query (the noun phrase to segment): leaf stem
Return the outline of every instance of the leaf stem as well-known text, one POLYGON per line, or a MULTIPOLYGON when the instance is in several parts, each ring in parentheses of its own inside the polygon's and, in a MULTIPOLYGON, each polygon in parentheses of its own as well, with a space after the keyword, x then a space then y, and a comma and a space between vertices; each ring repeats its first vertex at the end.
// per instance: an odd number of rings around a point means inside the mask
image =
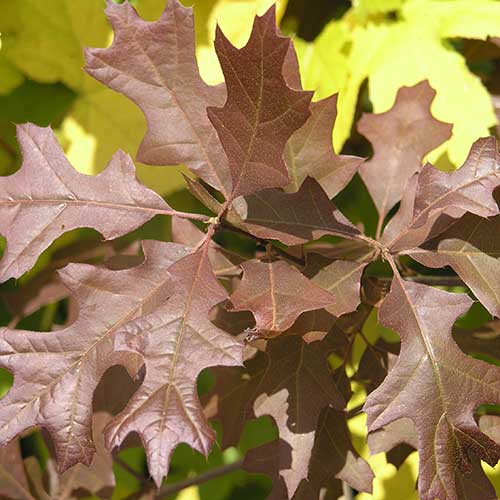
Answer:
POLYGON ((158 210, 157 213, 159 215, 167 215, 185 219, 195 220, 208 223, 211 221, 211 217, 203 214, 191 213, 186 212, 178 211, 174 209, 168 209, 166 210, 158 210))
MULTIPOLYGON (((464 282, 460 277, 456 276, 442 276, 420 275, 414 275, 412 276, 404 276, 405 280, 408 281, 435 286, 464 286, 464 282)), ((392 281, 392 277, 375 277, 380 281, 384 283, 389 283, 392 281)))

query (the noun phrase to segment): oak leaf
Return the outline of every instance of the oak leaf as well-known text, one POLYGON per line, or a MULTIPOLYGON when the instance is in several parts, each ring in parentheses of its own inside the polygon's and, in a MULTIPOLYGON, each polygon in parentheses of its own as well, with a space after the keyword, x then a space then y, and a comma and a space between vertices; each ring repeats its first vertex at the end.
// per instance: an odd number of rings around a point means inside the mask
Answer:
POLYGON ((285 191, 292 192, 297 192, 307 177, 312 177, 317 180, 330 199, 344 188, 352 178, 363 161, 362 158, 346 155, 337 155, 333 149, 332 138, 332 131, 337 115, 337 105, 338 95, 334 95, 311 104, 311 115, 303 126, 293 134, 286 144, 285 153, 285 160, 291 181, 285 191))
POLYGON ((307 178, 296 193, 287 193, 277 189, 268 189, 252 195, 236 200, 235 209, 243 221, 243 229, 260 238, 275 239, 287 245, 297 245, 330 234, 348 238, 359 234, 359 230, 349 222, 339 210, 330 201, 327 195, 318 182, 312 178, 307 178))
POLYGON ((401 87, 398 92, 394 106, 388 112, 377 114, 364 114, 358 122, 358 131, 366 137, 372 144, 374 151, 374 156, 360 167, 359 172, 370 193, 379 213, 379 217, 383 220, 388 213, 404 194, 405 187, 409 179, 420 170, 423 157, 450 137, 452 126, 435 119, 430 112, 430 107, 436 93, 426 80, 412 87, 401 87))
POLYGON ((468 211, 482 217, 490 217, 498 214, 499 210, 492 191, 500 184, 499 168, 500 164, 500 155, 495 137, 478 139, 472 146, 469 154, 461 169, 448 173, 437 170, 431 164, 426 164, 420 172, 409 180, 399 211, 388 224, 381 240, 392 251, 400 251, 418 246, 446 229, 449 225, 449 219, 459 218, 468 211))
POLYGON ((0 448, 0 495, 4 498, 15 500, 34 500, 34 497, 30 494, 28 482, 24 468, 21 452, 20 444, 18 440, 15 440, 0 448))
POLYGON ((408 255, 427 267, 436 268, 449 266, 457 273, 486 308, 493 316, 500 317, 500 244, 491 236, 500 232, 500 216, 485 218, 467 213, 436 239, 429 242, 424 247, 409 251, 408 255))
POLYGON ((283 261, 263 262, 256 260, 245 261, 241 266, 244 271, 242 280, 230 298, 234 311, 241 311, 250 310, 254 314, 256 322, 256 328, 258 332, 273 331, 283 331, 289 328, 301 313, 330 306, 336 301, 334 296, 307 278, 295 268, 283 261))
MULTIPOLYGON (((418 447, 420 459, 419 494, 423 500, 456 500, 461 477, 478 468, 479 458, 494 466, 500 457, 500 447, 480 431, 473 417, 474 410, 481 403, 499 404, 500 400, 500 368, 481 361, 467 357, 451 339, 451 328, 456 318, 468 310, 472 302, 467 295, 447 292, 423 285, 404 281, 396 275, 391 288, 380 309, 379 318, 382 325, 393 329, 401 335, 401 352, 394 367, 380 386, 368 396, 364 409, 368 415, 368 428, 371 433, 401 418, 409 418, 413 421, 418 438, 418 447)), ((487 486, 487 480, 482 476, 482 483, 487 486)))
POLYGON ((310 114, 309 105, 312 96, 311 92, 292 90, 287 84, 281 71, 291 43, 289 38, 281 36, 276 27, 274 6, 261 17, 256 17, 250 37, 246 45, 240 49, 235 48, 224 35, 219 27, 216 29, 215 47, 224 74, 227 91, 227 100, 223 108, 209 107, 207 111, 210 120, 216 129, 227 156, 232 180, 231 198, 256 192, 267 188, 288 186, 289 180, 288 173, 283 157, 285 146, 291 135, 304 124, 310 114))
POLYGON ((197 396, 196 379, 203 368, 219 365, 232 366, 242 364, 242 344, 209 321, 208 316, 210 309, 227 298, 227 293, 217 280, 210 265, 208 254, 209 245, 205 242, 199 250, 179 260, 167 269, 174 282, 174 292, 165 303, 148 314, 130 322, 116 332, 115 349, 119 352, 131 352, 140 354, 144 359, 146 374, 142 385, 132 397, 124 410, 113 419, 106 430, 106 442, 109 449, 120 445, 130 432, 136 431, 140 436, 147 454, 149 472, 158 486, 168 472, 170 457, 175 447, 183 441, 207 456, 215 437, 214 432, 208 424, 197 396))
POLYGON ((212 87, 205 84, 200 76, 195 56, 194 29, 192 10, 183 6, 178 0, 170 0, 158 21, 145 22, 128 2, 119 5, 112 1, 108 2, 106 12, 116 34, 112 46, 105 49, 87 49, 86 54, 86 71, 107 86, 124 94, 136 103, 144 113, 149 127, 138 151, 138 160, 148 164, 167 165, 184 163, 204 180, 227 195, 231 187, 226 157, 215 131, 207 116, 206 106, 221 106, 225 101, 225 86, 212 87))
POLYGON ((1 441, 4 445, 25 429, 38 425, 48 430, 53 440, 59 472, 63 472, 78 462, 90 464, 95 450, 91 435, 92 403, 94 391, 106 370, 115 364, 123 364, 133 377, 141 365, 134 354, 115 351, 113 339, 121 326, 155 307, 172 293, 172 280, 166 269, 173 262, 187 253, 186 248, 178 244, 143 241, 145 261, 135 268, 115 271, 84 264, 71 264, 59 271, 60 278, 78 302, 79 314, 74 323, 59 331, 47 333, 0 328, 0 365, 15 374, 13 386, 0 403, 0 417, 1 441))
POLYGON ((137 181, 133 164, 129 156, 119 150, 102 173, 96 176, 90 176, 77 172, 67 160, 52 131, 48 128, 41 128, 31 124, 18 126, 18 138, 24 158, 21 169, 10 176, 0 178, 0 204, 2 211, 0 222, 0 233, 7 239, 7 245, 0 263, 0 281, 19 277, 33 266, 41 253, 57 238, 65 232, 79 227, 90 227, 96 229, 107 239, 116 238, 138 227, 159 213, 169 212, 169 207, 160 196, 146 188, 137 181))

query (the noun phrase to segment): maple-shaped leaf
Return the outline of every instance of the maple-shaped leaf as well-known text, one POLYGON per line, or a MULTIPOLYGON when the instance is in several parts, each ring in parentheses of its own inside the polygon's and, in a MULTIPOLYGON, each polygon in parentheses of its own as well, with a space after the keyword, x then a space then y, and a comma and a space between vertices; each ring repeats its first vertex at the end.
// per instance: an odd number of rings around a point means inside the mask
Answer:
POLYGON ((133 377, 140 365, 135 354, 114 351, 114 337, 118 329, 136 316, 143 314, 166 299, 172 291, 172 281, 166 269, 176 260, 186 254, 187 249, 181 245, 149 241, 142 244, 146 260, 136 268, 115 271, 84 264, 71 264, 59 271, 60 278, 78 302, 79 313, 75 323, 58 331, 49 333, 0 328, 0 365, 14 374, 14 383, 7 395, 0 402, 0 443, 6 443, 25 429, 38 425, 48 430, 53 439, 59 472, 63 472, 78 461, 89 465, 95 452, 91 436, 92 400, 94 390, 105 371, 114 364, 123 364, 133 377))
POLYGON ((174 292, 166 303, 149 314, 130 322, 116 333, 115 350, 138 352, 144 359, 146 370, 144 381, 122 412, 115 417, 106 430, 106 441, 109 449, 119 446, 129 433, 135 431, 140 435, 147 454, 149 471, 158 486, 168 471, 170 457, 175 447, 182 442, 207 455, 214 440, 214 432, 208 424, 197 396, 196 381, 200 371, 207 367, 221 365, 230 366, 242 364, 243 345, 234 338, 216 327, 207 317, 211 308, 227 298, 227 293, 217 280, 210 265, 208 254, 209 245, 205 243, 196 251, 179 260, 167 269, 174 281, 174 292))
POLYGON ((223 86, 211 87, 205 84, 200 76, 195 56, 194 27, 192 9, 184 7, 178 0, 168 0, 165 10, 157 22, 145 22, 128 2, 119 5, 112 1, 108 1, 106 11, 115 33, 113 44, 107 49, 87 49, 86 54, 86 71, 107 86, 124 94, 136 103, 144 113, 149 127, 138 152, 138 161, 158 165, 185 164, 207 182, 227 195, 231 187, 227 159, 214 129, 207 116, 206 106, 220 106, 224 103, 225 91, 223 86))
MULTIPOLYGON (((450 293, 424 285, 403 281, 399 276, 395 276, 390 292, 385 299, 379 313, 379 318, 382 325, 393 329, 401 335, 401 352, 394 367, 380 387, 368 396, 364 409, 368 415, 368 428, 370 432, 377 430, 400 418, 410 418, 414 423, 418 439, 418 449, 420 458, 419 477, 419 492, 422 500, 457 500, 458 496, 458 479, 471 472, 481 459, 494 466, 500 457, 500 447, 479 430, 473 416, 474 409, 481 403, 500 404, 500 368, 484 362, 467 357, 452 340, 451 328, 457 317, 465 313, 473 303, 466 294, 450 293)), ((487 484, 483 475, 482 483, 487 484)))
POLYGON ((21 452, 20 444, 18 440, 14 440, 7 445, 0 447, 0 497, 15 500, 35 500, 30 492, 28 482, 24 468, 21 452))
POLYGON ((419 248, 407 252, 410 256, 427 267, 436 268, 450 266, 462 279, 486 308, 493 316, 500 317, 500 246, 499 242, 491 236, 500 233, 500 216, 489 218, 481 217, 468 213, 456 222, 435 240, 430 241, 423 249, 419 248))
POLYGON ((361 166, 359 172, 368 189, 382 220, 403 195, 408 180, 420 170, 423 157, 442 143, 450 138, 452 125, 436 120, 429 111, 436 92, 426 80, 412 87, 401 87, 398 92, 394 106, 388 112, 377 114, 364 114, 358 122, 358 129, 372 144, 374 151, 373 157, 361 166))
POLYGON ((259 332, 272 331, 283 331, 289 328, 301 313, 330 306, 335 303, 335 297, 330 293, 307 278, 294 267, 284 261, 264 262, 257 260, 245 261, 241 266, 244 272, 241 282, 230 298, 234 311, 241 311, 250 310, 254 314, 256 322, 256 328, 259 332))
POLYGON ((492 192, 500 183, 500 155, 495 137, 489 137, 476 140, 463 166, 458 170, 448 173, 437 170, 431 164, 426 164, 420 172, 409 181, 398 213, 389 223, 383 235, 382 242, 393 251, 398 251, 419 246, 430 237, 434 237, 448 227, 449 223, 442 224, 436 232, 435 225, 439 223, 440 217, 459 218, 467 211, 482 217, 489 217, 499 214, 499 209, 492 192))
POLYGON ((216 129, 227 156, 232 180, 232 199, 240 195, 250 194, 267 188, 288 186, 289 180, 288 173, 283 157, 285 146, 291 135, 304 124, 310 114, 309 108, 312 92, 293 90, 287 85, 282 73, 282 68, 291 43, 290 39, 280 35, 276 26, 274 5, 261 17, 256 17, 250 37, 246 45, 240 49, 235 48, 224 35, 218 26, 216 31, 215 48, 224 74, 227 91, 227 100, 223 108, 209 107, 207 111, 210 120, 216 129))
POLYGON ((107 239, 116 238, 138 227, 159 213, 168 212, 169 207, 158 195, 140 184, 135 176, 135 169, 129 156, 121 152, 117 152, 104 171, 95 177, 78 173, 66 159, 62 150, 50 128, 41 128, 31 124, 18 126, 18 139, 24 159, 20 170, 10 176, 0 178, 0 205, 2 212, 0 220, 0 232, 7 240, 6 248, 0 263, 0 281, 20 276, 32 267, 41 253, 57 238, 65 232, 79 227, 89 227, 97 230, 107 239))
POLYGON ((333 488, 341 490, 339 483, 343 481, 359 491, 371 493, 372 489, 373 472, 367 462, 357 454, 352 444, 345 412, 336 410, 332 408, 328 408, 323 411, 319 421, 307 477, 307 481, 302 482, 292 500, 320 500, 320 490, 325 486, 329 491, 333 488))
POLYGON ((330 198, 332 198, 343 189, 352 178, 364 159, 353 156, 335 154, 332 142, 332 129, 336 120, 338 95, 337 94, 311 104, 311 115, 303 126, 292 135, 286 145, 284 156, 290 178, 290 182, 285 191, 296 192, 307 177, 312 177, 317 180, 330 198))
MULTIPOLYGON (((209 256, 214 271, 216 275, 229 276, 239 275, 241 272, 238 265, 243 259, 235 254, 229 252, 213 241, 210 241, 209 256)), ((172 217, 172 239, 177 243, 192 247, 196 247, 203 239, 205 234, 192 223, 190 221, 176 217, 172 217)))
POLYGON ((310 254, 307 257, 307 265, 303 273, 314 282, 334 295, 337 301, 334 304, 325 308, 328 312, 337 317, 350 312, 355 311, 360 303, 360 282, 363 271, 368 262, 360 262, 339 260, 332 262, 318 254, 310 254))
POLYGON ((302 184, 298 192, 294 193, 286 193, 278 189, 270 189, 236 200, 236 211, 243 221, 243 228, 257 237, 267 239, 276 239, 287 245, 294 245, 301 244, 328 234, 347 237, 348 238, 359 234, 359 230, 348 221, 344 216, 330 201, 320 184, 314 179, 309 177, 302 184))

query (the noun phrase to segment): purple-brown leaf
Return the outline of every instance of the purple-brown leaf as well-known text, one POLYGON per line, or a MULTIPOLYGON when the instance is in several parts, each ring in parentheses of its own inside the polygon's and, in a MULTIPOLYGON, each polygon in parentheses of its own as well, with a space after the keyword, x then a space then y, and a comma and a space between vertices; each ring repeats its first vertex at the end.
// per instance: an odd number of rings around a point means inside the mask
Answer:
POLYGON ((450 173, 439 171, 429 164, 425 165, 419 174, 410 179, 401 203, 400 210, 390 222, 384 232, 382 242, 394 252, 419 246, 428 239, 435 236, 446 229, 449 223, 440 224, 440 217, 459 218, 467 211, 482 217, 489 217, 499 214, 499 209, 492 192, 500 183, 500 155, 495 137, 489 137, 477 140, 473 145, 468 157, 461 168, 450 173))
POLYGON ((25 472, 22 458, 20 444, 18 440, 14 440, 10 443, 0 447, 0 497, 13 500, 34 500, 34 497, 30 494, 28 482, 25 472))
POLYGON ((371 493, 372 489, 373 472, 367 462, 357 454, 352 445, 345 413, 331 408, 326 408, 321 416, 316 434, 307 480, 302 482, 293 500, 319 500, 321 487, 330 486, 337 480, 342 480, 357 490, 371 493))
POLYGON ((288 173, 283 157, 285 146, 291 135, 304 124, 310 114, 309 105, 312 96, 311 92, 293 90, 289 88, 282 74, 282 68, 291 43, 290 39, 279 35, 276 25, 274 6, 266 14, 255 19, 249 42, 240 50, 233 46, 218 27, 216 31, 215 47, 225 78, 227 90, 227 100, 223 108, 208 107, 208 116, 216 129, 227 156, 232 180, 232 199, 240 195, 251 194, 267 188, 288 186, 289 180, 288 173))
POLYGON ((78 462, 90 464, 95 450, 91 435, 92 402, 94 390, 105 371, 112 365, 123 364, 133 377, 141 365, 134 354, 114 351, 114 338, 118 329, 132 319, 145 313, 166 299, 172 291, 172 280, 166 269, 176 260, 186 254, 186 248, 172 243, 143 242, 145 262, 137 267, 120 271, 114 271, 83 264, 70 264, 58 272, 62 281, 78 301, 79 315, 73 324, 56 332, 47 333, 0 328, 0 365, 14 374, 14 384, 8 393, 0 402, 0 419, 1 441, 4 445, 25 429, 38 425, 49 431, 53 439, 59 471, 63 472, 78 462))
POLYGON ((148 125, 148 130, 138 151, 138 160, 149 164, 160 165, 185 164, 200 177, 226 195, 230 192, 231 184, 226 157, 216 133, 207 116, 206 106, 222 106, 225 98, 224 86, 211 87, 205 84, 200 76, 195 55, 193 9, 184 7, 178 0, 169 0, 161 18, 155 22, 147 22, 140 18, 134 8, 127 1, 120 5, 108 0, 106 12, 115 32, 114 41, 110 48, 102 49, 87 49, 86 54, 86 71, 107 86, 124 94, 137 104, 145 115, 148 125))
POLYGON ((308 254, 307 265, 304 271, 305 275, 318 285, 333 294, 336 300, 334 304, 326 308, 328 312, 337 317, 347 313, 354 312, 360 303, 360 284, 362 273, 368 262, 361 262, 339 260, 332 262, 317 254, 308 254))
POLYGON ((168 205, 156 194, 139 183, 135 176, 134 166, 129 156, 122 152, 116 153, 104 171, 95 177, 78 173, 67 160, 52 131, 48 128, 41 128, 31 124, 17 127, 18 139, 23 156, 23 163, 19 171, 8 177, 0 177, 0 204, 2 211, 0 222, 0 233, 7 239, 7 245, 0 263, 0 282, 19 277, 33 266, 41 253, 60 235, 75 228, 88 227, 96 229, 107 239, 116 238, 140 226, 157 214, 169 209, 168 205))
POLYGON ((426 80, 412 87, 403 87, 399 89, 394 106, 389 111, 379 114, 364 114, 358 123, 358 129, 372 144, 374 151, 373 157, 361 166, 359 172, 370 193, 379 213, 379 217, 383 219, 395 204, 401 200, 408 180, 420 170, 423 157, 442 143, 450 138, 452 126, 439 121, 432 116, 430 107, 436 93, 426 80))
POLYGON ((354 175, 364 159, 353 156, 338 155, 334 151, 332 141, 332 131, 337 115, 337 102, 338 96, 337 94, 311 104, 311 115, 303 126, 295 132, 286 144, 285 153, 285 160, 290 178, 290 184, 285 190, 289 192, 297 192, 307 177, 314 177, 331 199, 344 188, 354 175))
POLYGON ((500 243, 491 235, 500 234, 500 216, 489 218, 484 218, 468 213, 456 222, 436 240, 429 242, 424 249, 419 248, 408 252, 411 257, 427 267, 436 268, 450 266, 462 279, 486 308, 493 316, 500 317, 500 247, 500 243))
MULTIPOLYGON (((401 352, 395 365, 379 388, 368 396, 364 409, 368 415, 368 428, 371 433, 401 418, 409 418, 413 421, 418 438, 418 449, 420 458, 419 491, 422 500, 454 500, 458 499, 459 478, 475 469, 479 458, 494 466, 500 457, 500 447, 479 430, 473 416, 474 409, 481 403, 500 404, 500 368, 481 361, 467 357, 452 340, 451 328, 456 318, 468 310, 472 302, 466 294, 454 294, 419 284, 404 281, 395 276, 390 292, 385 299, 380 310, 380 322, 385 326, 393 329, 401 335, 401 352)), ((486 486, 487 480, 483 475, 482 481, 486 486)))
POLYGON ((205 243, 200 249, 173 264, 168 271, 174 281, 174 292, 167 302, 150 313, 129 323, 117 331, 115 345, 118 351, 130 351, 142 355, 147 369, 143 384, 133 396, 124 410, 112 420, 106 431, 106 441, 109 448, 119 446, 131 431, 140 435, 147 454, 149 471, 158 486, 168 472, 170 458, 176 446, 182 442, 207 455, 214 440, 214 432, 208 424, 197 396, 196 381, 200 371, 207 367, 219 365, 232 366, 242 364, 243 345, 209 321, 208 315, 211 308, 226 298, 227 294, 213 274, 208 257, 209 246, 205 243))
POLYGON ((331 306, 336 302, 334 296, 304 276, 295 268, 283 261, 263 262, 256 260, 251 260, 241 264, 244 271, 243 279, 230 298, 234 311, 250 310, 254 314, 256 322, 256 328, 259 332, 272 331, 283 331, 289 328, 301 313, 331 306))
POLYGON ((257 237, 278 240, 287 245, 294 245, 301 244, 328 234, 347 237, 352 237, 359 234, 359 230, 350 223, 343 215, 330 201, 323 189, 315 179, 307 178, 296 193, 286 193, 278 189, 270 189, 238 200, 237 207, 238 213, 244 221, 244 229, 257 237))

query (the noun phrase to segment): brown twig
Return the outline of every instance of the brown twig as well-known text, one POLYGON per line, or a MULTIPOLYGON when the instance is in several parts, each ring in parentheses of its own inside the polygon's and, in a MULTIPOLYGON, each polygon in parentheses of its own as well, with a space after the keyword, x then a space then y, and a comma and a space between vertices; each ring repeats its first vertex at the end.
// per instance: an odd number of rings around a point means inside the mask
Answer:
POLYGON ((216 468, 207 471, 194 477, 165 486, 160 489, 155 498, 158 500, 162 500, 169 496, 173 495, 184 489, 201 484, 210 480, 230 473, 240 469, 243 463, 243 459, 238 460, 238 461, 216 468))
POLYGON ((134 469, 118 456, 113 457, 114 462, 138 480, 142 487, 153 487, 153 483, 143 475, 134 469))

